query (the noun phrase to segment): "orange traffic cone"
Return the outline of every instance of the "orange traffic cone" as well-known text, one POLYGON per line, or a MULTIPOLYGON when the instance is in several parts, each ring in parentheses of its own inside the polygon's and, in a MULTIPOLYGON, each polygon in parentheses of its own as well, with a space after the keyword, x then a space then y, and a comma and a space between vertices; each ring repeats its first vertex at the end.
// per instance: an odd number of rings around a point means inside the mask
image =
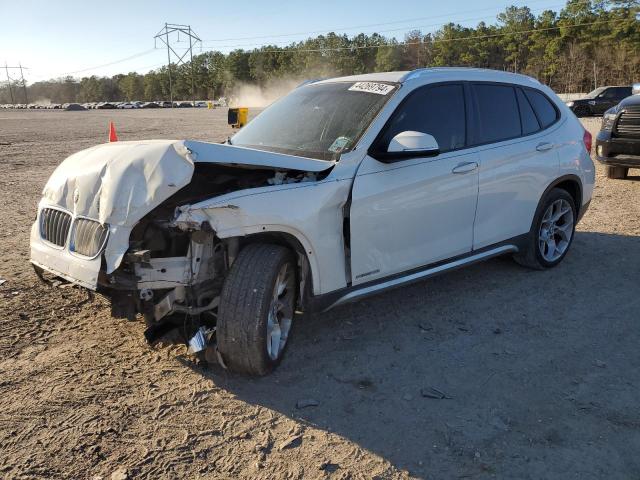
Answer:
POLYGON ((118 137, 117 136, 114 124, 111 120, 109 123, 109 136, 108 138, 109 142, 114 142, 118 141, 118 137))

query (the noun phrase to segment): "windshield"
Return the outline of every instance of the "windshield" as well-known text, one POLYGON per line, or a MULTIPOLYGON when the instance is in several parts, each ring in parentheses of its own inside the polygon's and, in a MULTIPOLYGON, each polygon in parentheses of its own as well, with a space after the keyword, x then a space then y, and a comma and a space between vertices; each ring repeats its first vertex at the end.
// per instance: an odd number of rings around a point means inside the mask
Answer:
POLYGON ((607 88, 605 87, 599 87, 594 90, 588 93, 585 98, 589 98, 591 99, 595 98, 600 94, 607 88))
POLYGON ((231 138, 231 143, 235 145, 325 160, 336 159, 340 153, 351 150, 372 121, 396 89, 395 85, 373 82, 340 82, 299 87, 270 106, 231 138))

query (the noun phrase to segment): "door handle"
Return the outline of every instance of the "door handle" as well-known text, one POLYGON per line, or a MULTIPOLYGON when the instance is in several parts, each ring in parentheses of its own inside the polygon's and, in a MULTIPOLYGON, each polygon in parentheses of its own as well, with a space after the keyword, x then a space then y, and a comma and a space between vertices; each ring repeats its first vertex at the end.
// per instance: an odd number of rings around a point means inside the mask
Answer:
POLYGON ((452 173, 457 174, 462 174, 474 171, 478 168, 478 163, 474 162, 463 162, 465 163, 461 163, 452 169, 452 173))
POLYGON ((551 143, 545 142, 541 142, 543 143, 539 143, 536 147, 536 150, 541 152, 543 151, 547 151, 553 148, 555 146, 551 143))

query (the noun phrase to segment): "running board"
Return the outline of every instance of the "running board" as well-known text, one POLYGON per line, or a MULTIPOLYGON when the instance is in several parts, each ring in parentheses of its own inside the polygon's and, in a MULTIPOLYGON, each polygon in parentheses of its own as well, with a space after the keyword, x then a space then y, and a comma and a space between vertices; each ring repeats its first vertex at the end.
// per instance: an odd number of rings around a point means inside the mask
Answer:
POLYGON ((468 256, 446 263, 442 264, 417 272, 385 281, 361 288, 357 287, 339 298, 328 307, 322 311, 326 311, 339 305, 354 301, 379 292, 397 287, 428 278, 442 273, 508 253, 518 252, 518 248, 514 245, 503 245, 498 247, 468 256))

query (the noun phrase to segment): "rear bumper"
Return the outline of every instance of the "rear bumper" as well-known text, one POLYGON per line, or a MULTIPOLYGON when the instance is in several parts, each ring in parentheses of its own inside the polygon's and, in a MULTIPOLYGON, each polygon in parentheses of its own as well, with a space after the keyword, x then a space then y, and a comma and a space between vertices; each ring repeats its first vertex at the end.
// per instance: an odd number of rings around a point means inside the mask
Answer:
POLYGON ((622 138, 612 137, 610 132, 600 131, 596 138, 596 159, 600 162, 607 165, 628 167, 635 168, 640 168, 640 139, 622 138))
POLYGON ((56 247, 42 240, 39 234, 36 221, 31 231, 30 248, 30 259, 31 263, 40 268, 66 280, 92 290, 97 290, 98 278, 101 266, 101 255, 92 259, 86 259, 72 254, 65 248, 56 247))

